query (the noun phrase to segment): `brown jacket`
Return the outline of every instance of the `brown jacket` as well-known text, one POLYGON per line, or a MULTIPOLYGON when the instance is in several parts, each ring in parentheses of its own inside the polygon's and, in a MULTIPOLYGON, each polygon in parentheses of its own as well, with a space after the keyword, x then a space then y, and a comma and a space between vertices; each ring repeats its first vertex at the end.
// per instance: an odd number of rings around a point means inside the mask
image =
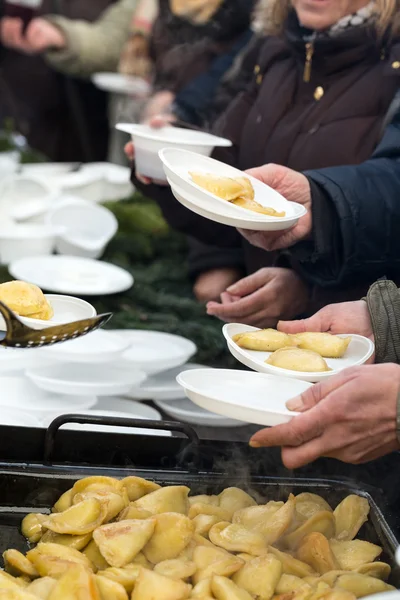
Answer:
MULTIPOLYGON (((39 150, 53 160, 85 160, 86 156, 82 149, 77 129, 79 125, 72 114, 64 77, 54 71, 47 65, 41 56, 29 56, 0 47, 0 118, 13 117, 19 129, 27 138, 31 146, 39 150)), ((73 82, 78 93, 92 149, 92 159, 100 160, 106 157, 108 135, 106 95, 94 88, 91 84, 84 82, 73 82)), ((67 17, 94 21, 114 0, 44 0, 40 14, 60 13, 67 17)))
MULTIPOLYGON (((305 61, 305 44, 296 18, 292 15, 284 36, 267 38, 261 50, 251 86, 236 99, 215 125, 214 131, 233 140, 233 148, 216 152, 214 156, 243 170, 271 162, 282 164, 299 171, 338 165, 349 165, 361 163, 370 157, 381 138, 385 116, 400 84, 400 40, 396 39, 390 43, 378 42, 372 32, 363 28, 350 30, 339 37, 319 39, 315 44, 310 83, 303 80, 305 61)), ((167 194, 158 193, 159 201, 166 217, 172 224, 201 241, 209 244, 234 248, 238 267, 244 264, 246 273, 251 273, 261 267, 275 264, 283 259, 275 254, 266 253, 249 245, 234 230, 191 215, 167 194)), ((353 290, 329 290, 328 294, 318 289, 313 292, 314 303, 313 310, 338 298, 343 299, 358 298, 366 292, 371 281, 366 277, 365 284, 353 290)), ((212 259, 208 251, 201 269, 197 259, 198 271, 233 264, 227 258, 226 247, 220 261, 216 251, 212 259)))

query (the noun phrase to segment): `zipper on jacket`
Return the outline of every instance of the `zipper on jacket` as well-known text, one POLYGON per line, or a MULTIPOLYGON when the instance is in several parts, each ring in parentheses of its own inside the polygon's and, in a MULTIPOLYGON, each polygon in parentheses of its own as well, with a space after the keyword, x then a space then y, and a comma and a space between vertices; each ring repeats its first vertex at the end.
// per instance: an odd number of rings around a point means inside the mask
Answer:
POLYGON ((304 68, 303 81, 307 83, 309 83, 311 79, 312 64, 312 60, 314 55, 314 42, 313 42, 306 43, 305 49, 306 55, 305 65, 304 68))

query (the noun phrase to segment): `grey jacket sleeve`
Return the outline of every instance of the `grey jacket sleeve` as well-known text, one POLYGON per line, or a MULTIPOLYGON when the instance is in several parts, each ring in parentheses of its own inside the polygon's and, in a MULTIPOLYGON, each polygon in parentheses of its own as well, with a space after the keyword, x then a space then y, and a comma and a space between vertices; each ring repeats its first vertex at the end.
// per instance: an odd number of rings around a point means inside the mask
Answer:
MULTIPOLYGON (((376 363, 395 363, 400 364, 400 291, 392 281, 380 280, 372 285, 368 293, 366 300, 370 314, 375 338, 376 354, 376 363)), ((400 393, 397 404, 397 436, 400 443, 400 393)))
POLYGON ((373 284, 370 289, 366 299, 371 318, 373 330, 375 338, 376 354, 376 363, 386 363, 388 362, 400 364, 400 291, 392 281, 380 280, 373 284))
POLYGON ((104 12, 97 21, 93 23, 81 20, 72 20, 63 16, 49 15, 45 17, 60 29, 66 37, 67 43, 65 49, 59 50, 52 50, 45 53, 45 59, 55 69, 72 76, 87 77, 98 71, 116 71, 118 67, 120 56, 125 44, 129 38, 132 16, 135 10, 137 0, 119 0, 104 12))

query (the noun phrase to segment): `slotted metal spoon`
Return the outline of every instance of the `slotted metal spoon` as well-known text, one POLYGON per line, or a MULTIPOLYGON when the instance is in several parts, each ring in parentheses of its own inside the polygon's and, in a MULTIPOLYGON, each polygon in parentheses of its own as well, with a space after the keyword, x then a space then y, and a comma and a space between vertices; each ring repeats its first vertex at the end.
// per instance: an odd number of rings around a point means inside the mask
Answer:
POLYGON ((60 325, 57 325, 40 330, 35 330, 21 322, 19 318, 4 304, 0 301, 0 312, 4 319, 6 324, 6 332, 0 332, 0 345, 5 347, 20 348, 34 348, 52 345, 81 337, 104 326, 112 317, 111 313, 101 315, 91 318, 60 325))

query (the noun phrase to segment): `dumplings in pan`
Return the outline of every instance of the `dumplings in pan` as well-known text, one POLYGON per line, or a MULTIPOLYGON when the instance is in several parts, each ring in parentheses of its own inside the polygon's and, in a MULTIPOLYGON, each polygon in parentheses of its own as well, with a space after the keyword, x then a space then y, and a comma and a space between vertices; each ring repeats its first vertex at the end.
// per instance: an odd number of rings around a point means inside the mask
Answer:
POLYGON ((294 337, 282 332, 281 332, 271 328, 257 331, 238 334, 232 338, 237 345, 242 348, 255 351, 274 352, 285 347, 296 346, 297 344, 296 340, 294 337))
POLYGON ((246 209, 250 211, 276 217, 283 217, 287 214, 284 212, 279 212, 272 208, 263 206, 255 201, 255 196, 254 189, 249 179, 243 176, 234 178, 222 177, 213 174, 205 173, 199 173, 191 172, 190 175, 194 183, 212 194, 235 205, 246 209))
POLYGON ((296 344, 299 348, 316 352, 323 357, 330 358, 339 358, 343 357, 350 343, 351 337, 343 338, 328 333, 312 332, 306 332, 293 335, 296 341, 296 344))
POLYGON ((311 372, 315 373, 320 372, 326 372, 331 370, 323 358, 317 353, 310 350, 305 350, 298 348, 288 347, 284 347, 273 353, 266 361, 267 364, 284 369, 289 370, 303 372, 311 372))
POLYGON ((369 513, 365 499, 349 495, 334 511, 322 497, 309 493, 289 496, 286 502, 263 499, 262 505, 241 488, 227 487, 218 495, 188 496, 189 487, 160 485, 132 476, 121 480, 97 476, 80 480, 56 502, 50 515, 27 515, 21 528, 33 546, 26 554, 10 549, 3 554, 5 570, 0 570, 0 597, 9 600, 183 600, 191 598, 199 600, 355 600, 369 594, 394 589, 386 582, 391 572, 390 565, 376 561, 382 549, 368 541, 352 540, 369 513))
POLYGON ((19 316, 34 318, 44 320, 50 320, 54 314, 53 310, 40 288, 35 285, 21 281, 10 281, 0 285, 0 300, 19 316))

